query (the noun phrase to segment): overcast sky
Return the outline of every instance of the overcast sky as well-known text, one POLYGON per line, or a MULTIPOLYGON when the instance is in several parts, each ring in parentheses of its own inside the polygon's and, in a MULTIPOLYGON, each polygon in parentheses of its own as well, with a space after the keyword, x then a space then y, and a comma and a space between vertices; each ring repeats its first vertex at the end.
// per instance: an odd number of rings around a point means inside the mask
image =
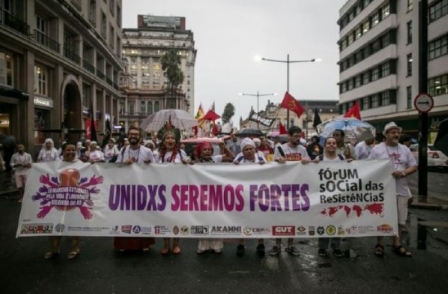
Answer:
POLYGON ((186 16, 186 28, 194 32, 195 46, 198 51, 195 68, 195 93, 194 110, 195 114, 200 102, 206 111, 215 100, 216 112, 221 115, 225 105, 229 102, 235 106, 234 126, 238 127, 240 116, 246 119, 252 106, 256 111, 257 97, 238 96, 238 93, 278 93, 277 97, 260 97, 260 109, 264 109, 268 99, 277 103, 281 102, 287 87, 286 64, 262 61, 257 63, 253 56, 258 55, 266 58, 285 60, 290 53, 290 60, 306 60, 320 57, 322 62, 290 64, 290 93, 300 101, 308 99, 338 99, 338 88, 336 84, 338 80, 338 29, 337 22, 339 10, 347 0, 149 0, 123 0, 123 28, 136 28, 138 14, 148 14, 166 16, 186 16))

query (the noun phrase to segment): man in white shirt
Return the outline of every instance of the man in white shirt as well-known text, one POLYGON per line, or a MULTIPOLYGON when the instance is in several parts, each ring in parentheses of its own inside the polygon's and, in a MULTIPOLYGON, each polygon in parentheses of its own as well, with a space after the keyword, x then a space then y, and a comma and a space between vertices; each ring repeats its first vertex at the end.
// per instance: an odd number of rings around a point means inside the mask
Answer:
MULTIPOLYGON (((383 133, 386 139, 385 142, 379 144, 374 147, 369 155, 369 159, 392 159, 394 166, 394 171, 391 176, 396 180, 396 195, 386 195, 390 197, 396 197, 397 201, 397 209, 399 229, 398 236, 394 237, 393 242, 394 242, 393 247, 395 253, 400 256, 411 256, 412 254, 401 245, 401 239, 402 231, 406 225, 408 210, 408 203, 412 203, 412 196, 409 187, 408 188, 407 176, 413 173, 417 170, 417 164, 415 159, 410 151, 406 146, 399 144, 399 141, 401 130, 393 121, 385 125, 383 133)), ((378 241, 374 252, 376 256, 383 257, 384 253, 383 237, 378 237, 378 241)))
POLYGON ((18 190, 19 194, 19 198, 18 202, 21 203, 23 199, 24 193, 24 189, 29 171, 31 167, 32 163, 32 159, 30 154, 25 152, 24 144, 18 144, 17 147, 17 152, 12 157, 10 162, 10 166, 14 169, 16 186, 18 190))
POLYGON ((358 143, 355 147, 355 151, 356 157, 359 161, 360 160, 368 159, 368 158, 373 147, 374 139, 373 137, 358 143))
POLYGON ((136 127, 132 126, 129 128, 128 135, 129 145, 123 147, 119 154, 116 162, 119 163, 131 164, 134 163, 144 163, 148 164, 155 161, 152 151, 148 148, 140 145, 139 143, 140 139, 140 129, 136 127))

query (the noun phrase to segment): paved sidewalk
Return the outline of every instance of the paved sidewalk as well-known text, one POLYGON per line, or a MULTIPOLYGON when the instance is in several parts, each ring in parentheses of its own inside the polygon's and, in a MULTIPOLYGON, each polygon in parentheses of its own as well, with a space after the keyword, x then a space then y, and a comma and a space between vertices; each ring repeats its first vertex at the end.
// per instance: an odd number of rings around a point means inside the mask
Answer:
POLYGON ((17 192, 17 190, 15 187, 11 173, 7 173, 3 171, 1 172, 0 173, 0 197, 4 197, 15 196, 17 192))

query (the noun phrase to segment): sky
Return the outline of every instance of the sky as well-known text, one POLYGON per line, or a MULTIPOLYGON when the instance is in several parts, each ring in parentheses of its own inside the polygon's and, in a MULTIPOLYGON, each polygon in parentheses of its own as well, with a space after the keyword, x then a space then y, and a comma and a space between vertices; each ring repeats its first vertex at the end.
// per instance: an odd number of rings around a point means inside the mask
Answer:
POLYGON ((287 64, 255 60, 254 56, 280 60, 286 60, 289 53, 291 60, 308 60, 319 57, 322 62, 290 64, 290 77, 289 92, 299 101, 337 99, 339 93, 337 85, 339 74, 337 63, 339 54, 337 42, 339 35, 339 29, 337 23, 340 8, 347 0, 123 0, 123 28, 137 28, 137 14, 146 14, 166 16, 182 16, 186 18, 186 28, 194 33, 195 47, 197 51, 195 70, 195 91, 194 114, 201 103, 206 112, 215 101, 215 111, 221 116, 226 104, 230 102, 235 106, 235 115, 232 119, 234 127, 238 127, 240 117, 247 118, 252 107, 257 111, 257 97, 239 96, 238 93, 259 94, 279 93, 277 96, 259 97, 260 110, 264 109, 268 100, 277 103, 281 102, 287 89, 287 64))

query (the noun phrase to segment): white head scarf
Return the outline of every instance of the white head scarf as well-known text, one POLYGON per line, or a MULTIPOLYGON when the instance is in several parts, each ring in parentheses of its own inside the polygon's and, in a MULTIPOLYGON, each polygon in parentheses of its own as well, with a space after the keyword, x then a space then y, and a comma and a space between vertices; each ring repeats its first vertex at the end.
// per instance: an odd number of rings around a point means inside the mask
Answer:
POLYGON ((244 138, 241 143, 240 145, 241 147, 241 151, 243 151, 245 147, 249 145, 254 147, 255 149, 255 144, 253 140, 249 138, 244 138))

